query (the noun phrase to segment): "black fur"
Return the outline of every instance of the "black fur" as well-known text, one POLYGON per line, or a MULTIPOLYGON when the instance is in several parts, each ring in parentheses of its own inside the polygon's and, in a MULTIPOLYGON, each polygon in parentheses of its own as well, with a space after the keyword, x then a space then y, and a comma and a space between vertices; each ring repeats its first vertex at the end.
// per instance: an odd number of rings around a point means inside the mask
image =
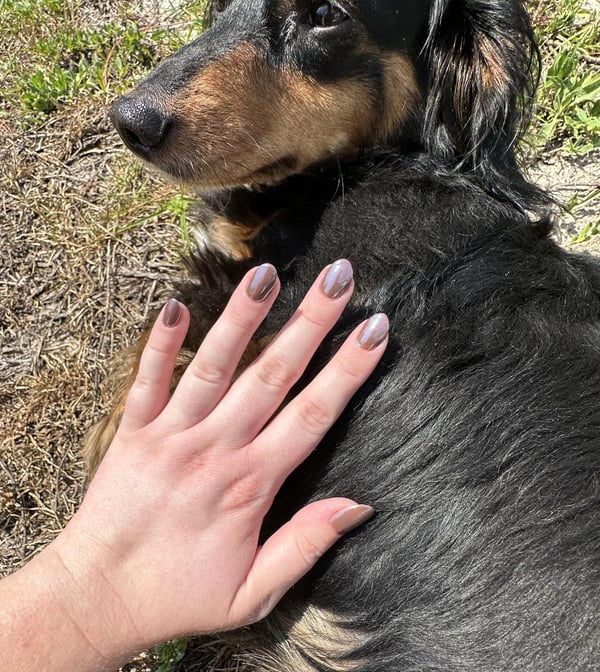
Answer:
MULTIPOLYGON (((282 294, 260 333, 271 333, 280 328, 320 268, 337 255, 353 260, 357 292, 339 324, 309 369, 308 378, 317 371, 358 321, 377 311, 391 316, 391 340, 385 357, 369 384, 357 394, 350 408, 310 460, 288 480, 267 521, 267 532, 281 524, 308 500, 343 494, 376 506, 377 518, 340 546, 282 603, 281 610, 295 612, 306 601, 335 612, 369 638, 356 654, 367 659, 357 668, 364 672, 419 670, 518 670, 536 672, 597 669, 600 652, 600 447, 600 411, 597 400, 600 383, 600 270, 593 260, 565 252, 549 239, 549 221, 532 222, 516 208, 495 199, 467 178, 436 176, 410 159, 386 157, 346 176, 346 195, 327 203, 316 230, 310 226, 302 250, 283 263, 280 230, 275 251, 262 249, 252 263, 277 258, 284 280, 282 294)), ((207 296, 204 288, 183 293, 197 315, 207 296)), ((206 263, 201 254, 195 261, 201 277, 206 263)), ((232 286, 242 269, 230 269, 232 286)))
MULTIPOLYGON (((421 124, 400 130, 383 148, 367 148, 351 161, 318 166, 261 190, 234 189, 206 196, 209 212, 241 222, 258 215, 271 221, 252 243, 252 259, 237 262, 213 250, 200 250, 189 260, 193 280, 179 292, 194 316, 188 344, 195 349, 246 268, 264 261, 275 262, 282 278, 282 294, 258 334, 272 334, 282 326, 320 269, 336 258, 347 257, 354 265, 356 291, 340 322, 314 358, 300 386, 316 373, 358 321, 375 312, 385 312, 391 320, 390 344, 380 366, 311 458, 287 480, 264 525, 267 535, 309 500, 344 494, 376 507, 376 518, 344 540, 282 602, 268 622, 248 630, 257 647, 268 650, 276 661, 278 646, 290 634, 279 624, 299 616, 307 604, 331 612, 358 636, 344 655, 362 672, 590 672, 600 667, 600 266, 590 258, 565 252, 550 239, 551 224, 544 212, 549 200, 519 173, 515 152, 537 76, 538 56, 527 16, 519 0, 432 0, 420 48, 411 47, 422 86, 421 124), (507 84, 506 88, 485 86, 491 51, 494 66, 507 84)), ((359 1, 360 12, 383 11, 364 24, 377 36, 396 3, 359 1)), ((330 672, 338 669, 333 652, 329 665, 300 646, 311 669, 330 672)), ((232 2, 220 32, 241 3, 232 2)), ((397 0, 402 12, 412 12, 412 3, 397 0)))

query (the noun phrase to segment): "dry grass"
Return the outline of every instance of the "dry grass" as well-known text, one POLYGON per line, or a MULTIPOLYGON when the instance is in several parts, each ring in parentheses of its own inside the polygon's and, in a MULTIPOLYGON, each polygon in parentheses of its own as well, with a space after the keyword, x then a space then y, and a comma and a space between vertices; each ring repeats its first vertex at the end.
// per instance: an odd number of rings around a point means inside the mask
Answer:
POLYGON ((124 166, 128 160, 121 153, 103 112, 94 105, 86 109, 73 109, 26 133, 12 132, 0 153, 0 215, 5 242, 0 253, 2 267, 0 320, 3 341, 2 346, 0 396, 3 408, 0 419, 1 453, 0 491, 4 493, 0 510, 0 551, 4 572, 21 564, 65 524, 81 494, 81 472, 78 453, 84 431, 105 410, 101 384, 111 357, 122 348, 162 300, 161 290, 170 274, 179 272, 176 260, 181 234, 174 224, 155 218, 129 228, 130 222, 143 217, 143 207, 152 209, 154 198, 167 190, 152 178, 124 166))
MULTIPOLYGON (((116 88, 128 85, 114 76, 115 53, 112 49, 105 60, 104 87, 77 97, 55 112, 24 124, 23 113, 10 97, 0 98, 0 230, 4 239, 0 248, 0 534, 0 576, 18 568, 58 533, 73 513, 82 495, 83 472, 79 452, 85 432, 106 410, 108 392, 102 387, 113 357, 133 340, 151 313, 164 302, 169 279, 181 273, 178 259, 184 244, 178 218, 160 206, 179 193, 176 187, 166 185, 137 165, 123 149, 109 123, 106 110, 116 88)), ((146 1, 134 12, 124 0, 96 0, 74 10, 71 19, 87 26, 133 17, 147 32, 159 25, 174 25, 185 34, 190 23, 181 9, 146 1)), ((30 24, 5 39, 6 64, 0 76, 5 78, 7 88, 20 85, 28 67, 37 67, 33 46, 39 36, 30 24)), ((215 669, 238 670, 227 653, 224 660, 215 659, 213 643, 208 642, 186 661, 181 671, 215 669)), ((152 656, 130 665, 129 670, 152 669, 152 656)), ((70 8, 82 4, 63 0, 70 8)), ((133 80, 140 72, 127 73, 133 80)), ((600 164, 597 156, 591 170, 600 164)))

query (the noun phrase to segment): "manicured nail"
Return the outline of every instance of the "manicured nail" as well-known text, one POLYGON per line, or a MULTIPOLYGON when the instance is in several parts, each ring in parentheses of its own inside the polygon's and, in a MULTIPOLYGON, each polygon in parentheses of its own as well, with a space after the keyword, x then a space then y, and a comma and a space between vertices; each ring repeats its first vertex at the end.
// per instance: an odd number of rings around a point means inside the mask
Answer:
POLYGON ((339 511, 333 515, 330 521, 335 530, 340 534, 345 534, 368 520, 374 515, 375 511, 373 507, 366 505, 353 505, 339 511))
POLYGON ((178 322, 181 316, 181 306, 179 302, 175 299, 170 299, 166 304, 163 312, 162 319, 164 325, 168 327, 174 327, 178 322))
POLYGON ((368 350, 372 350, 385 340, 389 330, 389 320, 385 314, 380 313, 372 316, 363 327, 358 336, 357 341, 358 346, 368 350))
POLYGON ((268 296, 274 287, 277 277, 277 272, 274 266, 268 263, 257 267, 250 282, 247 287, 247 292, 251 299, 258 302, 264 301, 268 296))
POLYGON ((330 298, 337 298, 341 296, 352 281, 353 275, 353 271, 349 261, 343 259, 337 261, 331 265, 322 282, 322 290, 325 295, 330 298))

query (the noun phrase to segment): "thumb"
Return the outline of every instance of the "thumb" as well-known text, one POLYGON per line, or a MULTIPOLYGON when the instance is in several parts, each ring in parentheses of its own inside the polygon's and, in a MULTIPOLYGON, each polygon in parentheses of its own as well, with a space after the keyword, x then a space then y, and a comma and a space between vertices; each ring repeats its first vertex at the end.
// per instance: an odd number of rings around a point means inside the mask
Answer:
POLYGON ((334 498, 311 503, 302 509, 287 523, 276 532, 259 548, 245 581, 236 594, 230 608, 230 618, 239 626, 258 621, 268 614, 290 587, 307 573, 335 542, 348 532, 371 518, 375 512, 372 507, 358 504, 351 500, 342 498, 334 498))

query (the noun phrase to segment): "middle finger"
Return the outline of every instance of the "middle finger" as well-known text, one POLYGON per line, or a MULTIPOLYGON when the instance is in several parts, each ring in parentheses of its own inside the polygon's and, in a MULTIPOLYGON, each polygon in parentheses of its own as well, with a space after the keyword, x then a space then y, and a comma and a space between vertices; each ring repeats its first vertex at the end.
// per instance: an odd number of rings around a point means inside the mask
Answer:
POLYGON ((323 270, 292 317, 267 348, 236 381, 211 418, 216 424, 216 429, 232 446, 244 444, 254 438, 278 408, 291 388, 298 380, 323 339, 339 318, 350 298, 353 289, 352 268, 348 260, 339 260, 323 270), (235 424, 230 420, 235 417, 235 424))

